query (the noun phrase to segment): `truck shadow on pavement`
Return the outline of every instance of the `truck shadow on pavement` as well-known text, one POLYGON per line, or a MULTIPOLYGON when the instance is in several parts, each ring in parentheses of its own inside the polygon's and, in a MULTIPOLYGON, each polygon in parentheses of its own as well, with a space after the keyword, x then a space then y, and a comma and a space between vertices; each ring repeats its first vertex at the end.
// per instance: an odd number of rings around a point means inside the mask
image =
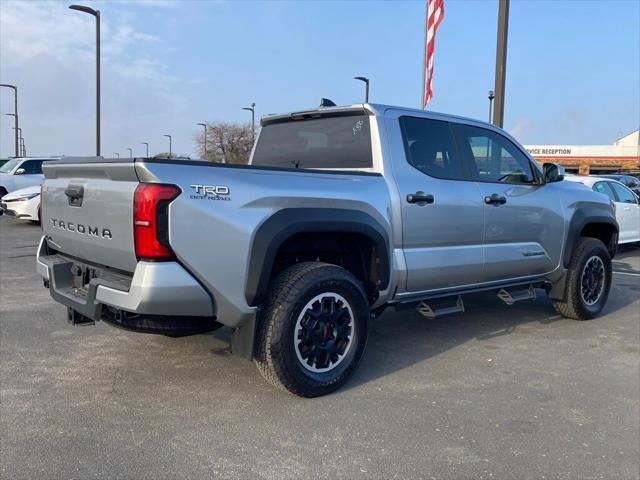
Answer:
POLYGON ((631 260, 636 260, 635 264, 638 264, 637 258, 640 258, 640 247, 626 246, 620 246, 617 254, 612 261, 613 271, 621 273, 631 273, 640 275, 640 265, 633 265, 631 260))
MULTIPOLYGON (((465 299, 466 313, 427 319, 414 310, 396 311, 389 309, 371 324, 367 349, 358 370, 350 382, 344 386, 343 390, 351 389, 424 361, 431 359, 447 351, 464 345, 485 359, 488 351, 505 348, 503 342, 493 340, 518 333, 529 333, 544 343, 549 334, 556 335, 559 329, 554 328, 552 333, 545 331, 548 325, 558 322, 567 322, 567 327, 577 321, 564 318, 555 312, 551 301, 542 290, 538 290, 539 298, 508 306, 489 293, 468 295, 465 299), (483 342, 479 347, 474 341, 483 342)), ((606 321, 606 317, 629 305, 636 297, 628 292, 629 285, 617 285, 615 279, 609 300, 601 316, 586 323, 606 321)), ((427 377, 419 382, 430 382, 427 377)), ((516 340, 522 343, 522 336, 516 340)))

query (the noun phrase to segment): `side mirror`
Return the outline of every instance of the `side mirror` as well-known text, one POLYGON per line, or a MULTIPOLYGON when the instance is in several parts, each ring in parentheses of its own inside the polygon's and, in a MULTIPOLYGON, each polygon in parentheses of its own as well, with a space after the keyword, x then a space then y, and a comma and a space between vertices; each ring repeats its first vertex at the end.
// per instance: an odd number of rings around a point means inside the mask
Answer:
POLYGON ((23 168, 18 168, 14 173, 14 175, 21 175, 25 173, 25 169, 23 168))
POLYGON ((556 182, 564 180, 565 170, 563 166, 553 163, 544 163, 543 168, 543 184, 556 182))

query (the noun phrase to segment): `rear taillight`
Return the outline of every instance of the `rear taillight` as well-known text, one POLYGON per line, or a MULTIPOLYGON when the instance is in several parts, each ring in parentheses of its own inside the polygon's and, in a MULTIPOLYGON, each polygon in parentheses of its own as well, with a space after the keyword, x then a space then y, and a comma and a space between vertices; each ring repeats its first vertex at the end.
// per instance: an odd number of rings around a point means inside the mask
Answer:
POLYGON ((173 258, 173 253, 169 247, 168 230, 168 204, 180 193, 180 189, 174 185, 142 183, 137 186, 134 195, 134 211, 133 215, 134 225, 135 252, 138 259, 150 259, 155 260, 173 258))

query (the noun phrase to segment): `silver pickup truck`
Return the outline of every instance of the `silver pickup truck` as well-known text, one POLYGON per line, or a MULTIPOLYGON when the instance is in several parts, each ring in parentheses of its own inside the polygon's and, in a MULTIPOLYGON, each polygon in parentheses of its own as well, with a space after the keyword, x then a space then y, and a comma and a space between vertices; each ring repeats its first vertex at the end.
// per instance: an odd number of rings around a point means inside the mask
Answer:
POLYGON ((214 330, 223 325, 233 329, 231 341, 233 352, 255 361, 262 374, 275 385, 301 396, 314 397, 336 390, 354 372, 365 350, 369 321, 388 307, 415 308, 428 318, 464 310, 463 296, 469 292, 492 291, 507 304, 530 298, 544 288, 561 315, 581 320, 592 318, 603 309, 611 284, 611 259, 617 248, 618 227, 609 198, 576 183, 564 182, 562 167, 549 163, 541 169, 511 136, 490 124, 460 117, 381 105, 361 104, 344 107, 328 107, 265 117, 249 165, 232 165, 173 159, 67 158, 44 166, 42 210, 43 234, 36 266, 53 298, 68 307, 68 319, 73 325, 101 321, 129 330, 177 336, 214 330))

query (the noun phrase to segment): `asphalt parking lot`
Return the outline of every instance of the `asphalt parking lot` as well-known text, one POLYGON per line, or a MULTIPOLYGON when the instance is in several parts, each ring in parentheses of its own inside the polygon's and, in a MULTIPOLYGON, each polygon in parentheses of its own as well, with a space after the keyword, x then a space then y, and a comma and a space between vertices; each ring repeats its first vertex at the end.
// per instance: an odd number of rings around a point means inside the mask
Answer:
POLYGON ((228 354, 225 332, 177 339, 124 332, 102 324, 90 327, 71 327, 65 321, 65 309, 52 300, 35 271, 35 250, 40 234, 40 227, 0 217, 0 365, 1 371, 0 454, 1 478, 350 478, 581 478, 631 479, 640 477, 640 249, 624 249, 615 260, 614 284, 603 317, 584 323, 560 318, 545 297, 508 307, 494 297, 472 296, 466 300, 467 313, 428 321, 415 312, 387 312, 375 322, 362 366, 344 389, 324 398, 304 400, 269 387, 252 364, 228 354))

